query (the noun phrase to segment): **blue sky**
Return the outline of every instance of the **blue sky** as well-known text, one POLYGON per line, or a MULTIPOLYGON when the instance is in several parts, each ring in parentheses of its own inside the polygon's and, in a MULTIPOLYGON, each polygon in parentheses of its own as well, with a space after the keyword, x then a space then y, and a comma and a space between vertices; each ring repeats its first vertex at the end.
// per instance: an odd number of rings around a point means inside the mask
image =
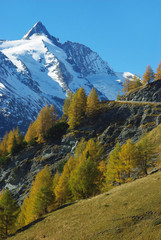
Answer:
POLYGON ((14 40, 19 39, 37 22, 40 21, 45 25, 50 34, 60 39, 60 42, 64 42, 68 40, 81 43, 89 47, 100 55, 117 72, 126 71, 142 75, 145 71, 146 66, 150 64, 155 72, 161 57, 161 0, 6 0, 8 1, 0 0, 0 39, 14 40))

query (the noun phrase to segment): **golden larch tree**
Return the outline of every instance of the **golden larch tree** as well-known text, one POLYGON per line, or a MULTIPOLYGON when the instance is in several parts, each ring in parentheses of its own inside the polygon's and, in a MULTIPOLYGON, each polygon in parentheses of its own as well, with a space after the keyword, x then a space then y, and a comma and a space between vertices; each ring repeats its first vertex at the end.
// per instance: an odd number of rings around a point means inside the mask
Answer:
POLYGON ((41 143, 45 141, 45 134, 47 133, 48 129, 52 127, 55 124, 58 117, 57 113, 56 112, 54 105, 51 105, 50 108, 47 104, 45 107, 41 109, 35 122, 34 121, 34 126, 36 130, 36 134, 37 140, 40 144, 41 143))
POLYGON ((85 116, 86 106, 86 95, 85 91, 83 87, 81 87, 81 88, 77 90, 73 97, 68 110, 68 122, 70 129, 73 129, 78 126, 82 123, 85 116))
POLYGON ((149 83, 150 83, 150 81, 154 79, 154 73, 150 65, 148 65, 145 72, 143 76, 142 84, 145 85, 149 83))
POLYGON ((161 80, 161 60, 156 70, 155 77, 155 81, 160 80, 161 80))
POLYGON ((68 119, 68 110, 73 97, 73 92, 69 91, 71 92, 68 92, 67 96, 64 102, 63 108, 63 112, 62 119, 63 121, 67 121, 68 119))
POLYGON ((97 117, 97 115, 99 111, 99 100, 98 95, 95 89, 93 87, 87 98, 87 100, 86 113, 88 118, 94 118, 96 115, 97 117))
POLYGON ((37 173, 35 180, 32 185, 31 191, 29 195, 24 201, 21 207, 21 212, 19 218, 19 224, 20 226, 25 225, 37 219, 42 215, 46 213, 47 213, 48 206, 50 206, 54 200, 52 184, 52 177, 50 171, 50 170, 47 165, 46 165, 44 169, 37 173))

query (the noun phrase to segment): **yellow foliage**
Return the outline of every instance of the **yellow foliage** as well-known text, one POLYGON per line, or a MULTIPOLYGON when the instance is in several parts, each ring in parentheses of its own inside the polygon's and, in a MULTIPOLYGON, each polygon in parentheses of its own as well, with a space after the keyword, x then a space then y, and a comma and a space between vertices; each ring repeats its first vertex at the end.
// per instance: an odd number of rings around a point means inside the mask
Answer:
POLYGON ((68 119, 68 110, 73 97, 73 92, 70 91, 67 96, 67 97, 64 102, 63 109, 63 114, 62 119, 63 121, 67 121, 68 119))
POLYGON ((59 206, 66 202, 67 200, 71 199, 71 192, 69 188, 69 184, 68 184, 70 177, 71 173, 75 166, 75 161, 73 157, 70 157, 67 163, 65 164, 63 172, 59 179, 58 183, 54 190, 55 195, 57 203, 59 206))
POLYGON ((141 82, 140 76, 139 78, 136 74, 135 74, 132 79, 128 78, 126 78, 124 83, 123 84, 123 91, 124 93, 128 93, 130 91, 137 88, 142 85, 141 82))
POLYGON ((149 83, 154 77, 154 73, 150 65, 148 65, 145 72, 143 76, 143 80, 142 81, 143 85, 145 85, 149 83))
POLYGON ((119 157, 122 164, 122 169, 125 174, 125 180, 126 182, 130 180, 130 177, 131 171, 133 168, 135 162, 136 154, 137 154, 136 152, 136 148, 134 144, 132 143, 130 139, 128 139, 126 143, 122 146, 121 151, 119 153, 119 157))
POLYGON ((87 98, 87 100, 86 113, 88 118, 95 118, 93 117, 97 116, 99 109, 99 102, 98 95, 95 89, 93 87, 87 98))
POLYGON ((73 97, 68 110, 68 123, 70 128, 73 129, 81 124, 84 118, 86 109, 86 95, 83 87, 81 87, 81 88, 77 90, 73 97))
POLYGON ((29 142, 34 139, 37 138, 37 140, 39 143, 43 143, 45 141, 44 137, 48 130, 50 128, 55 124, 58 117, 58 116, 55 109, 54 105, 51 105, 50 108, 47 104, 44 108, 42 108, 38 115, 38 116, 34 123, 31 123, 29 127, 25 136, 25 140, 28 142, 29 142))
POLYGON ((155 81, 160 80, 161 80, 161 60, 156 70, 155 79, 155 81))
POLYGON ((14 137, 14 131, 16 130, 11 130, 8 135, 7 142, 7 152, 10 153, 12 148, 13 141, 14 137))
POLYGON ((25 136, 25 141, 28 142, 32 141, 36 136, 36 130, 35 123, 32 123, 30 124, 25 136))
POLYGON ((35 180, 33 183, 30 194, 29 195, 24 201, 21 207, 21 212, 19 216, 19 225, 24 226, 22 225, 26 225, 31 222, 35 220, 40 216, 46 212, 47 208, 52 202, 53 197, 52 194, 53 190, 52 189, 52 179, 51 174, 49 169, 46 164, 44 169, 37 173, 35 180))
POLYGON ((7 145, 8 133, 6 133, 3 138, 1 142, 0 143, 0 152, 2 155, 6 153, 7 151, 7 145))

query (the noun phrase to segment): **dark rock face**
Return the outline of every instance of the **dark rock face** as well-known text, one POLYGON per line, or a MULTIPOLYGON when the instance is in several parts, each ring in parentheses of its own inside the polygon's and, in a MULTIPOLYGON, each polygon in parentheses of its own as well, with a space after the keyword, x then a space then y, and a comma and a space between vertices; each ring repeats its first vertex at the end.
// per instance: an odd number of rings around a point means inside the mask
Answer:
POLYGON ((99 70, 100 65, 104 66, 104 72, 108 73, 110 75, 115 75, 114 71, 112 71, 112 69, 108 67, 108 65, 105 66, 105 62, 99 57, 99 55, 94 52, 89 48, 83 45, 84 44, 75 43, 68 41, 62 45, 63 50, 66 52, 68 59, 67 57, 67 61, 71 64, 72 64, 74 70, 82 75, 82 77, 86 77, 86 76, 91 74, 95 74, 100 71, 99 70))
POLYGON ((94 120, 93 124, 86 124, 81 130, 88 133, 89 137, 98 137, 103 144, 105 144, 107 153, 108 153, 112 150, 116 143, 116 142, 120 142, 121 144, 125 143, 127 139, 131 138, 134 142, 138 140, 145 130, 149 131, 156 127, 161 121, 161 104, 154 104, 132 103, 127 103, 107 102, 107 110, 101 113, 98 118, 94 120))
POLYGON ((151 102, 161 102, 161 80, 160 80, 153 82, 144 87, 131 92, 132 93, 129 93, 124 96, 123 97, 124 100, 130 101, 134 101, 151 102))
POLYGON ((0 192, 4 188, 9 188, 19 202, 21 204, 31 187, 36 174, 41 170, 48 164, 51 168, 53 175, 56 171, 56 168, 61 161, 64 161, 64 159, 69 159, 66 155, 70 153, 75 145, 76 141, 72 137, 68 136, 67 140, 65 137, 60 145, 53 144, 39 145, 32 146, 25 149, 21 151, 18 155, 12 156, 10 158, 8 165, 0 169, 0 192))

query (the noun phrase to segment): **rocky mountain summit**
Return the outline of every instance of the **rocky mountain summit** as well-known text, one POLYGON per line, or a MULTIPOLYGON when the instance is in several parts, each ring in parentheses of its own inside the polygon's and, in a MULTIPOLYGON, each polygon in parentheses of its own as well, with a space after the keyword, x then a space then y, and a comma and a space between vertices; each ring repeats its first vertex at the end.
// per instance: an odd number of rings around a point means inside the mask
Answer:
POLYGON ((36 117, 41 108, 48 104, 53 103, 61 115, 64 100, 68 91, 75 91, 82 86, 83 86, 88 95, 93 86, 96 89, 99 95, 100 99, 115 99, 117 94, 122 88, 122 82, 124 79, 124 73, 118 75, 106 62, 102 60, 100 56, 89 48, 81 44, 68 41, 62 44, 58 39, 52 36, 41 22, 37 22, 24 36, 21 40, 11 41, 0 41, 0 125, 1 129, 0 136, 2 137, 7 129, 9 130, 18 125, 21 131, 25 132, 31 120, 35 120, 36 117))

